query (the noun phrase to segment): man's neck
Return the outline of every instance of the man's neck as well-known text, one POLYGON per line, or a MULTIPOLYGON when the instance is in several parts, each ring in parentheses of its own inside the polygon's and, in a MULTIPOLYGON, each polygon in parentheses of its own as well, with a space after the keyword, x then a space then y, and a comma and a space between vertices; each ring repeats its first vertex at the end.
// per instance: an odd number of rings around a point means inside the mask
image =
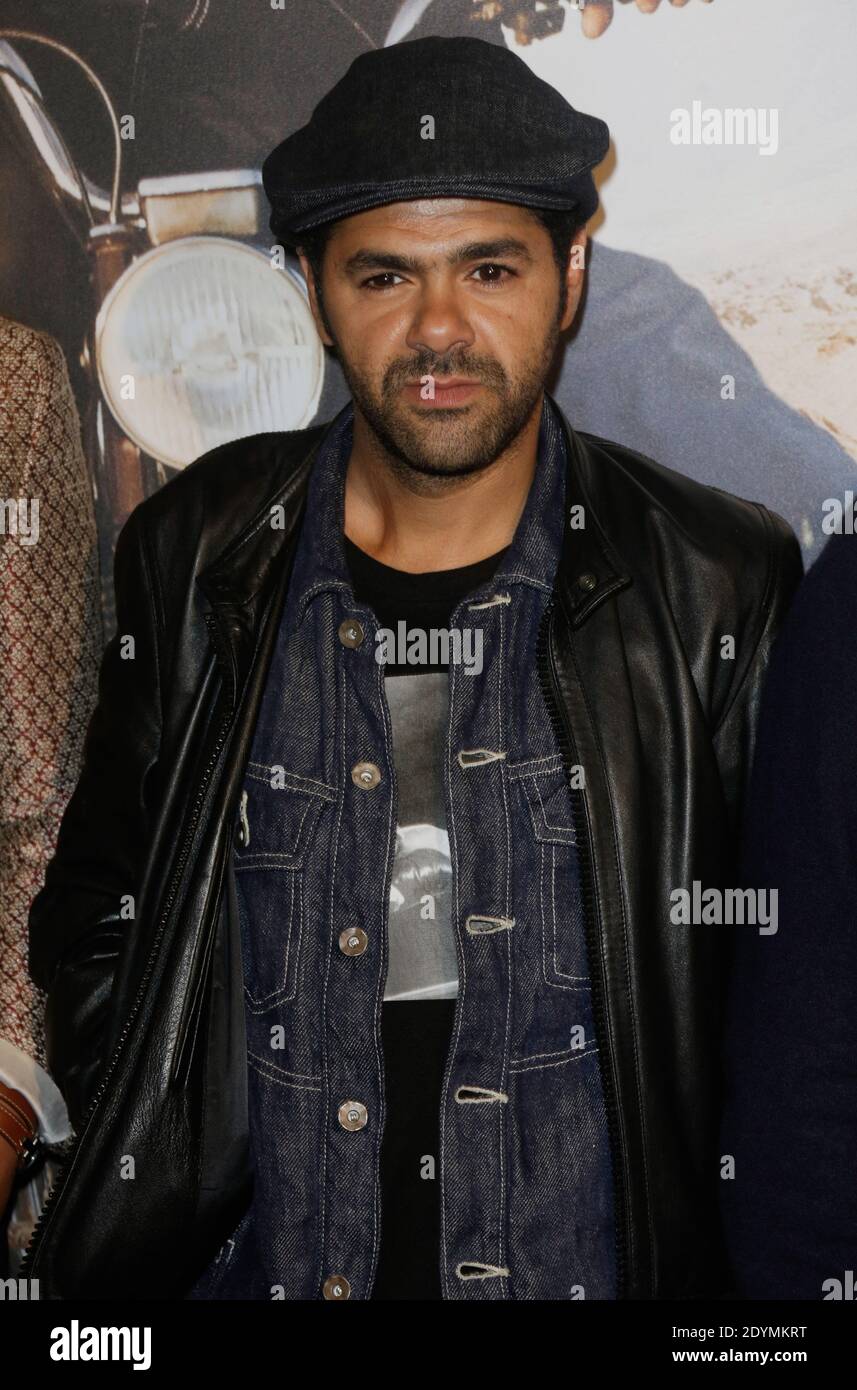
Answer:
POLYGON ((524 508, 536 468, 542 401, 541 396, 531 417, 513 443, 487 468, 462 478, 436 479, 414 473, 411 477, 395 468, 373 431, 355 406, 353 442, 348 464, 345 491, 345 534, 356 546, 387 566, 414 574, 463 567, 498 553, 510 544, 524 508))

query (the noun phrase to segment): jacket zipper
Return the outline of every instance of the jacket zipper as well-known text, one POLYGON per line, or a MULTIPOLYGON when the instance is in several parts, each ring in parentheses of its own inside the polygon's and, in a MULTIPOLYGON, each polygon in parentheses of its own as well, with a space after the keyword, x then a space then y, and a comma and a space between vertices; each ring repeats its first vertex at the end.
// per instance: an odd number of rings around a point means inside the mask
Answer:
MULTIPOLYGON (((68 1153, 65 1164, 58 1168, 55 1181, 44 1203, 21 1261, 18 1277, 24 1278, 29 1274, 49 1219, 53 1216, 59 1198, 71 1173, 98 1105, 106 1091, 142 1003, 147 986, 187 860, 210 778, 221 753, 234 712, 232 704, 221 722, 213 749, 199 785, 179 859, 171 884, 167 901, 159 922, 146 965, 137 993, 103 1077, 85 1114, 80 1135, 68 1153)), ((204 616, 216 646, 220 648, 213 615, 205 612, 204 616)))
MULTIPOLYGON (((572 800, 572 818, 578 855, 582 905, 587 953, 590 963, 600 960, 594 866, 584 790, 572 784, 572 768, 579 764, 571 726, 559 692, 553 645, 555 600, 552 596, 542 617, 537 640, 537 666, 542 690, 568 782, 572 800)), ((601 1044, 606 1035, 606 1004, 601 974, 590 969, 591 991, 596 1034, 599 1038, 599 1061, 613 1169, 617 1298, 624 1297, 627 1273, 627 1196, 622 1165, 619 1160, 621 1142, 619 1125, 618 1104, 613 1076, 601 1044)))

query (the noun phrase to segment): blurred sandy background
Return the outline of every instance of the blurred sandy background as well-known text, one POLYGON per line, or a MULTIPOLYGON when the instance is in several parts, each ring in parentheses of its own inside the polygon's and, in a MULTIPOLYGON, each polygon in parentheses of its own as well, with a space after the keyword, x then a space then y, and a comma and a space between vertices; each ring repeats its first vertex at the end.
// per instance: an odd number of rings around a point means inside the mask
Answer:
POLYGON ((609 160, 600 178, 603 212, 593 228, 603 243, 667 261, 681 277, 701 290, 727 330, 750 355, 772 391, 832 434, 857 461, 857 172, 855 157, 857 126, 857 8, 851 0, 721 0, 675 9, 664 2, 654 15, 643 15, 630 5, 617 5, 612 27, 595 42, 582 38, 577 14, 569 12, 562 36, 518 52, 577 107, 605 117, 620 155, 609 160), (771 156, 747 146, 674 146, 670 140, 670 111, 697 101, 712 107, 778 108, 780 148, 771 156))

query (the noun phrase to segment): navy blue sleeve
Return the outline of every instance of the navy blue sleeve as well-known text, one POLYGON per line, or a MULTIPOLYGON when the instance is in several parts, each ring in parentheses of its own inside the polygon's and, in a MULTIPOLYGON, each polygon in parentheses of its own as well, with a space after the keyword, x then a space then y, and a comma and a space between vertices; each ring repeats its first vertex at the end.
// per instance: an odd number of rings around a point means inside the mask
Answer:
POLYGON ((734 1156, 735 1176, 721 1182, 724 1220, 737 1291, 745 1298, 823 1299, 825 1282, 857 1269, 857 720, 857 537, 832 537, 798 591, 774 649, 764 692, 744 829, 743 885, 778 890, 778 931, 768 936, 749 926, 737 927, 725 1048, 725 1109, 720 1154, 734 1156))

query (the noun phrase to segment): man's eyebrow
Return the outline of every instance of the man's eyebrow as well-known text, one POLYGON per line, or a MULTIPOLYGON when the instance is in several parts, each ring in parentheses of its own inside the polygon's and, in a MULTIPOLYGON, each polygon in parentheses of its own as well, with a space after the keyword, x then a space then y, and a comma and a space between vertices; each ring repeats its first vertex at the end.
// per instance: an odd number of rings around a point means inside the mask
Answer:
MULTIPOLYGON (((532 256, 526 244, 516 238, 509 237, 488 241, 472 242, 453 249, 446 256, 447 264, 454 265, 473 260, 491 260, 503 257, 512 257, 531 262, 532 256)), ((383 270, 420 272, 429 263, 412 256, 377 249, 363 248, 354 253, 344 264, 345 272, 356 272, 368 270, 383 270)))

